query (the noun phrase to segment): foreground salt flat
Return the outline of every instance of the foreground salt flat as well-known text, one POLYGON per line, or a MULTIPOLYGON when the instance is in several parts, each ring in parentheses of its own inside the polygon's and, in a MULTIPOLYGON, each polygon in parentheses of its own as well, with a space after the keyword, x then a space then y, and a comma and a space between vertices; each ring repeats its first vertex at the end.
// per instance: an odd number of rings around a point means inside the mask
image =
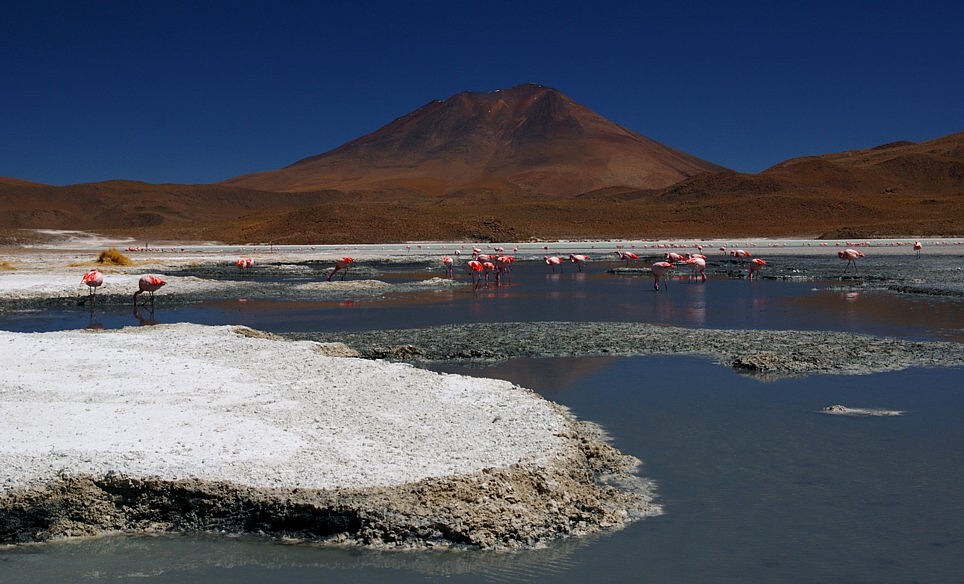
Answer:
POLYGON ((193 478, 265 487, 337 488, 397 485, 425 478, 461 474, 523 462, 541 465, 564 454, 566 422, 559 409, 531 392, 504 382, 433 373, 402 364, 327 356, 322 345, 265 338, 230 327, 178 324, 107 331, 66 331, 46 333, 0 333, 0 459, 0 486, 3 490, 41 484, 66 473, 102 475, 111 471, 166 480, 193 478))

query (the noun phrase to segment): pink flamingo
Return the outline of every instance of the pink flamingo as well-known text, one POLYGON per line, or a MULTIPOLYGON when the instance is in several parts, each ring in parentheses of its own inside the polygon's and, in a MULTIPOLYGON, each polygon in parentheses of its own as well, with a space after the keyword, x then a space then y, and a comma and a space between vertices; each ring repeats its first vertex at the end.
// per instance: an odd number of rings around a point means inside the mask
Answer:
POLYGON ((577 264, 578 271, 582 272, 582 264, 589 259, 588 256, 580 254, 570 254, 569 258, 571 262, 577 264))
POLYGON ((758 258, 753 258, 749 263, 749 267, 748 280, 752 280, 756 272, 766 266, 767 264, 765 260, 758 258))
POLYGON ((242 272, 253 267, 254 262, 252 258, 239 258, 235 263, 238 269, 242 272))
POLYGON ((104 278, 102 273, 97 269, 95 268, 88 271, 82 278, 82 283, 87 285, 89 289, 89 299, 95 300, 96 292, 96 288, 102 285, 104 278))
POLYGON ((515 257, 511 256, 498 256, 495 263, 496 267, 496 281, 497 285, 501 283, 501 277, 503 273, 511 272, 511 263, 515 261, 515 257))
POLYGON ((915 241, 913 245, 913 249, 914 249, 918 258, 920 257, 922 249, 922 243, 919 241, 915 241))
POLYGON ((451 257, 447 256, 442 259, 442 262, 446 269, 447 275, 452 278, 454 269, 454 261, 451 257))
POLYGON ((705 258, 698 254, 685 260, 686 263, 692 266, 694 273, 694 275, 702 279, 702 281, 706 281, 705 268, 706 270, 706 262, 705 258))
POLYGON ((845 265, 844 273, 846 273, 848 267, 853 264, 855 274, 857 273, 857 269, 855 260, 859 258, 865 257, 864 253, 854 249, 848 248, 837 253, 838 257, 839 258, 847 261, 847 265, 845 265))
POLYGON ((561 264, 562 266, 562 261, 559 257, 555 256, 544 256, 544 260, 546 264, 552 267, 553 274, 555 271, 555 267, 560 265, 560 272, 562 271, 561 264))
POLYGON ((487 288, 488 286, 489 276, 495 269, 495 264, 490 261, 483 261, 482 265, 484 272, 484 280, 487 288))
POLYGON ((618 259, 626 261, 626 265, 629 266, 630 262, 638 259, 638 255, 633 252, 629 251, 618 250, 614 252, 620 257, 618 259))
POLYGON ((666 273, 675 268, 673 263, 665 261, 660 261, 652 264, 651 269, 654 276, 654 289, 659 292, 659 281, 666 273))
POLYGON ((467 262, 467 266, 473 278, 473 283, 475 287, 479 287, 481 285, 482 277, 483 266, 482 262, 476 260, 472 260, 467 262))
POLYGON ((144 292, 148 292, 150 296, 149 300, 153 305, 154 297, 154 292, 164 286, 166 282, 157 276, 153 275, 145 275, 140 278, 138 283, 139 289, 134 293, 133 298, 134 304, 136 305, 138 295, 144 292))
POLYGON ((674 252, 666 252, 665 257, 666 261, 671 262, 680 262, 685 261, 684 256, 674 252))
POLYGON ((736 249, 738 250, 731 251, 731 255, 739 259, 741 265, 744 263, 745 259, 751 257, 752 254, 742 249, 736 249))
POLYGON ((340 270, 344 270, 343 274, 341 279, 344 280, 348 267, 354 262, 353 258, 349 257, 344 257, 336 260, 334 268, 329 274, 326 281, 331 281, 334 274, 340 270))

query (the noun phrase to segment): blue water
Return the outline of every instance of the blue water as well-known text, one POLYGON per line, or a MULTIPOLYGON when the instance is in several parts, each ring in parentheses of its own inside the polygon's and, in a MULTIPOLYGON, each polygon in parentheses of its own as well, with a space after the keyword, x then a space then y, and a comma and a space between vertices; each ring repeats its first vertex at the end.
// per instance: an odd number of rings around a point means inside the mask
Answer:
MULTIPOLYGON (((0 582, 289 582, 428 581, 477 582, 854 582, 964 582, 964 391, 959 387, 963 369, 916 369, 862 376, 817 376, 764 383, 695 357, 655 357, 516 360, 484 368, 442 365, 435 369, 512 380, 568 407, 580 418, 597 422, 611 434, 615 446, 644 460, 641 475, 654 480, 665 515, 634 523, 624 530, 552 543, 543 549, 509 553, 452 552, 385 552, 279 544, 258 539, 210 536, 116 537, 0 551, 0 582), (826 405, 906 410, 901 417, 849 418, 817 413, 826 405)), ((352 303, 221 302, 194 306, 157 306, 156 320, 240 323, 273 331, 365 329, 456 322, 531 320, 622 320, 711 327, 844 330, 936 340, 960 340, 964 329, 960 302, 840 289, 830 283, 714 279, 707 283, 674 282, 659 295, 649 290, 650 281, 596 273, 553 276, 532 270, 509 287, 476 291, 467 286, 450 292, 357 300, 352 303)), ((87 312, 4 317, 3 328, 82 328, 87 312)), ((96 318, 134 324, 127 309, 96 318)))

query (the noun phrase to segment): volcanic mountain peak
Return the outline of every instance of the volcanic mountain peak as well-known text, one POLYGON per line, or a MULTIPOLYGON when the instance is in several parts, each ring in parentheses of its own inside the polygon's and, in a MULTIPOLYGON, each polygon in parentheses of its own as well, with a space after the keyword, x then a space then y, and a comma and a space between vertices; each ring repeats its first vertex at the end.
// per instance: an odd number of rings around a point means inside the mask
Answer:
POLYGON ((275 191, 342 190, 405 190, 436 194, 472 191, 523 192, 569 195, 612 186, 643 188, 664 187, 694 175, 723 168, 670 148, 614 124, 552 88, 527 83, 507 90, 487 92, 462 92, 443 101, 435 100, 377 130, 325 153, 300 160, 284 169, 234 178, 225 184, 275 191))

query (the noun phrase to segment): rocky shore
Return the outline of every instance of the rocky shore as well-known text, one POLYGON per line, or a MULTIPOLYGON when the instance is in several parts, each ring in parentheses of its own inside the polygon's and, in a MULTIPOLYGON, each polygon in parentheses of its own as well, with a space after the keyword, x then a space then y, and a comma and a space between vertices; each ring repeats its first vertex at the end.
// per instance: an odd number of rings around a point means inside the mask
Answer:
POLYGON ((919 342, 846 333, 814 331, 729 330, 683 328, 642 323, 584 322, 518 322, 514 323, 476 323, 469 327, 453 325, 414 329, 329 334, 319 333, 290 333, 283 335, 290 339, 343 342, 363 357, 413 362, 464 361, 490 362, 508 359, 573 356, 613 356, 683 354, 699 355, 740 372, 764 379, 815 374, 864 374, 915 367, 951 367, 964 365, 964 351, 958 343, 919 342))

